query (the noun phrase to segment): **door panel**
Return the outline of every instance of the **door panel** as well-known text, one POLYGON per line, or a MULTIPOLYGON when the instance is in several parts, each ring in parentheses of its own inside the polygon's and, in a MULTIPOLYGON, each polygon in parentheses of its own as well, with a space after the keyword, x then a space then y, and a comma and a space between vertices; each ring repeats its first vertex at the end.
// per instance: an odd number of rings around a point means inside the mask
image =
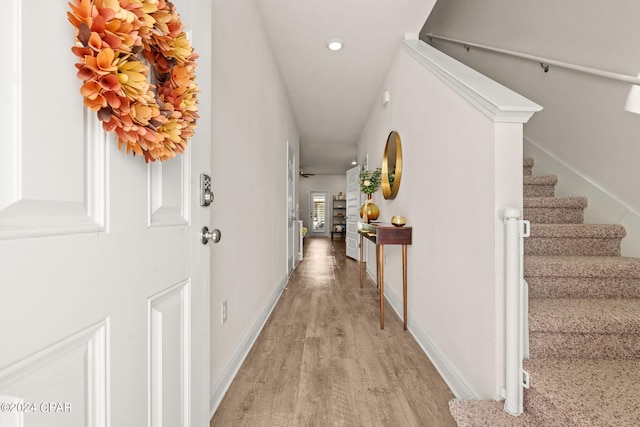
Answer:
POLYGON ((188 224, 190 215, 189 199, 190 195, 190 150, 187 150, 184 154, 167 162, 158 162, 149 164, 149 223, 149 227, 178 226, 188 224))
POLYGON ((151 427, 172 426, 189 426, 189 409, 188 405, 189 387, 190 351, 189 339, 190 335, 189 320, 191 316, 190 309, 190 285, 187 280, 149 299, 149 346, 150 360, 149 391, 151 423, 151 427))
POLYGON ((357 232, 357 223, 359 220, 360 198, 359 175, 359 167, 357 166, 347 171, 347 210, 346 214, 347 218, 346 235, 346 255, 351 258, 359 261, 359 236, 357 232))
POLYGON ((91 426, 107 426, 107 386, 106 363, 108 358, 106 342, 108 322, 99 323, 61 341, 21 361, 4 372, 3 381, 0 385, 3 391, 0 395, 0 403, 4 403, 5 407, 0 413, 0 426, 37 426, 44 425, 54 427, 72 425, 84 425, 86 419, 91 426), (51 396, 55 396, 58 400, 54 402, 49 401, 51 396), (92 409, 89 414, 88 408, 92 409))
POLYGON ((50 16, 66 17, 66 3, 50 2, 38 6, 38 13, 21 13, 21 1, 9 0, 4 3, 8 12, 0 17, 0 47, 7 66, 0 69, 0 79, 4 82, 14 82, 3 95, 0 125, 4 131, 0 151, 0 238, 7 238, 100 231, 104 228, 104 138, 94 114, 87 114, 77 96, 62 96, 63 90, 74 88, 73 95, 78 93, 74 56, 70 50, 70 43, 73 39, 73 30, 64 18, 50 23, 50 16), (41 39, 33 25, 39 17, 43 19, 41 39), (62 46, 61 50, 42 47, 42 38, 46 39, 46 46, 62 46), (29 26, 23 26, 20 16, 29 16, 29 26), (51 25, 64 27, 59 31, 51 25))
MULTIPOLYGON (((70 123, 69 128, 80 128, 80 136, 73 142, 70 137, 63 145, 71 146, 77 151, 65 159, 42 162, 43 158, 51 159, 57 157, 52 155, 58 141, 49 141, 48 134, 43 133, 40 139, 41 150, 32 143, 21 143, 20 138, 1 141, 3 145, 13 145, 10 156, 0 158, 0 169, 11 171, 3 174, 2 189, 0 193, 0 238, 19 238, 35 236, 58 235, 104 231, 106 199, 105 137, 96 118, 83 111, 79 111, 78 120, 70 123)), ((17 108, 12 102, 5 108, 17 108)))
MULTIPOLYGON (((66 18, 67 2, 26 3, 19 0, 6 0, 6 14, 0 14, 0 46, 8 66, 0 67, 0 78, 9 88, 0 99, 0 124, 6 131, 0 141, 0 302, 0 403, 36 403, 36 411, 0 413, 0 426, 109 426, 204 425, 208 421, 209 309, 209 267, 210 247, 200 244, 200 227, 210 225, 210 210, 199 206, 199 173, 210 173, 210 130, 206 119, 201 122, 187 152, 166 162, 145 164, 143 159, 118 151, 114 135, 105 133, 94 114, 84 108, 71 49, 75 33, 66 18), (60 404, 55 413, 43 404, 60 404)), ((175 5, 187 26, 194 15, 190 9, 198 1, 203 12, 192 44, 207 57, 210 5, 196 0, 179 0, 175 5)), ((205 61, 198 62, 198 82, 205 99, 211 66, 205 61)), ((208 102, 201 102, 201 117, 209 115, 208 102)))

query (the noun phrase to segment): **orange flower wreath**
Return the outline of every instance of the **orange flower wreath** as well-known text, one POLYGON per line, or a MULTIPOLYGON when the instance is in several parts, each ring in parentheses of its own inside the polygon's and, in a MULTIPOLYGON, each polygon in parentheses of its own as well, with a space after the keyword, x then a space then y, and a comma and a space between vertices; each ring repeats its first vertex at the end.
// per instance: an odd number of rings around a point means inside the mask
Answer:
POLYGON ((84 98, 84 105, 96 112, 105 130, 115 132, 118 137, 118 148, 144 157, 145 161, 165 160, 183 152, 195 130, 198 110, 196 95, 198 89, 195 79, 195 61, 198 56, 193 50, 183 30, 184 26, 175 10, 175 6, 167 0, 74 0, 69 5, 68 19, 76 29, 76 45, 71 49, 79 59, 77 76, 84 82, 80 90, 84 98), (156 85, 150 84, 149 69, 142 58, 152 64, 156 85))

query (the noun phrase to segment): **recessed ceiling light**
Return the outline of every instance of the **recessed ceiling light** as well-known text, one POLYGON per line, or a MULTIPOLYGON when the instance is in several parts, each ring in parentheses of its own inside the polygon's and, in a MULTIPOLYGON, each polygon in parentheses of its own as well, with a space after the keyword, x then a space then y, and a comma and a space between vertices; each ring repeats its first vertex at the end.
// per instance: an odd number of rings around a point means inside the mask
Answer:
POLYGON ((357 162, 356 161, 352 161, 351 164, 353 165, 357 165, 357 162))
POLYGON ((335 51, 341 50, 344 45, 343 41, 339 39, 332 39, 327 42, 327 46, 330 50, 335 51))

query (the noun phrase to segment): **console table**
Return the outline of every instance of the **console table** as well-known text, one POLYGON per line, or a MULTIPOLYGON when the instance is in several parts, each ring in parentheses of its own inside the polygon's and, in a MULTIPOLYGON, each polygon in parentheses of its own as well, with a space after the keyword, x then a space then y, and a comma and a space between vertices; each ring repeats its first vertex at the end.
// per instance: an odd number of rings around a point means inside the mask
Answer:
POLYGON ((407 330, 407 245, 412 244, 412 227, 397 227, 387 223, 366 223, 358 222, 358 232, 360 236, 360 287, 363 288, 364 281, 365 263, 363 256, 364 238, 372 241, 376 246, 376 279, 380 292, 380 328, 384 330, 384 245, 389 244, 402 245, 403 288, 403 304, 404 330, 407 330))

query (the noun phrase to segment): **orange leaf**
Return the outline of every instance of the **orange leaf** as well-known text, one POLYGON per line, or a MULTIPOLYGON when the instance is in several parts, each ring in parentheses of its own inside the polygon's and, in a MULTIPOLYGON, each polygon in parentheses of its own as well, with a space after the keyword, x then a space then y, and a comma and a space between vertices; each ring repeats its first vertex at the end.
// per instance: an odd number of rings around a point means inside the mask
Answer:
POLYGON ((114 74, 109 74, 102 76, 99 80, 100 86, 104 89, 110 91, 116 91, 116 92, 121 90, 121 86, 119 82, 118 77, 114 74))
POLYGON ((100 15, 98 15, 93 21, 91 26, 91 30, 94 32, 100 33, 100 34, 104 32, 106 23, 104 17, 100 15))
POLYGON ((90 35, 87 45, 92 49, 97 52, 100 52, 101 49, 103 44, 102 39, 98 33, 94 32, 93 31, 90 35))
POLYGON ((106 48, 99 52, 96 58, 96 62, 98 69, 106 73, 117 71, 117 67, 112 65, 115 57, 115 53, 111 48, 106 48))
POLYGON ((91 79, 95 76, 95 72, 90 68, 82 64, 79 63, 75 65, 78 69, 77 77, 82 80, 86 81, 91 79))
POLYGON ((122 104, 121 99, 115 92, 111 91, 105 91, 104 95, 109 105, 113 108, 118 109, 120 108, 122 104))
POLYGON ((80 92, 84 97, 88 97, 92 99, 95 99, 100 90, 100 84, 97 82, 92 80, 84 83, 81 88, 80 92))
POLYGON ((85 97, 84 104, 86 106, 92 110, 97 112, 98 111, 102 108, 107 106, 107 103, 105 98, 100 94, 98 94, 95 99, 91 99, 87 97, 85 97))

